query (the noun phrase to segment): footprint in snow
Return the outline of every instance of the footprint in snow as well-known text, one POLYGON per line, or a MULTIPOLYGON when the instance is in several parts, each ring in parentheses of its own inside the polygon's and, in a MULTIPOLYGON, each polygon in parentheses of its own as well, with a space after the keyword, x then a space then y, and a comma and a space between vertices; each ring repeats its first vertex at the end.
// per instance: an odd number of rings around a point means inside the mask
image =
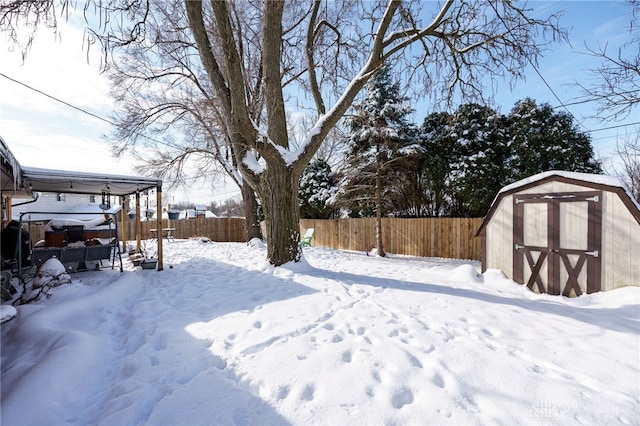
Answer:
POLYGON ((304 389, 301 395, 301 399, 308 401, 312 401, 314 399, 315 387, 314 385, 310 384, 308 384, 304 389))
POLYGON ((433 378, 432 381, 435 385, 441 388, 444 388, 445 386, 444 380, 440 374, 436 373, 433 378))
POLYGON ((277 399, 282 400, 287 398, 290 392, 290 387, 285 385, 286 386, 281 386, 278 390, 277 395, 277 399))
POLYGON ((409 389, 404 387, 396 391, 391 398, 391 402, 394 408, 400 409, 406 405, 410 404, 414 401, 414 397, 413 392, 409 389))
POLYGON ((153 338, 152 345, 151 345, 153 350, 158 351, 166 349, 168 344, 167 340, 167 336, 165 332, 157 335, 156 334, 153 338))
POLYGON ((203 338, 205 339, 201 339, 201 344, 202 342, 203 347, 208 348, 210 348, 213 344, 214 343, 213 339, 209 338, 203 338))
POLYGON ((423 367, 422 363, 414 356, 410 354, 407 354, 410 362, 414 367, 422 369, 423 367))
POLYGON ((490 337, 494 337, 493 333, 487 329, 485 328, 481 328, 480 331, 486 336, 490 337))
POLYGON ((223 359, 219 357, 214 357, 213 363, 212 364, 216 369, 220 370, 224 370, 227 366, 227 362, 223 359))

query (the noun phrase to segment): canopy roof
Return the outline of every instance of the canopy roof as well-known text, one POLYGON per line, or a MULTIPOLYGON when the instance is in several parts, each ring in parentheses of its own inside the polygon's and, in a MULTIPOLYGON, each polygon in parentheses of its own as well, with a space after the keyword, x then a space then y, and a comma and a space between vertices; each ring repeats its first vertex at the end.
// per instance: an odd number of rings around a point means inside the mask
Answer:
MULTIPOLYGON (((12 154, 4 141, 0 136, 0 193, 4 209, 5 197, 9 199, 26 195, 31 195, 35 192, 90 194, 88 195, 106 194, 114 196, 125 196, 156 189, 158 207, 162 205, 162 180, 158 178, 116 175, 100 173, 79 172, 28 167, 21 166, 12 154)), ((158 248, 157 252, 158 258, 157 268, 160 272, 163 268, 162 237, 157 242, 158 248)), ((141 234, 137 233, 138 250, 140 247, 141 234)), ((158 229, 162 226, 161 215, 157 220, 158 229)), ((8 209, 11 214, 11 204, 8 209)), ((127 241, 127 238, 123 236, 123 240, 127 241)))
POLYGON ((137 192, 143 192, 150 189, 161 188, 163 180, 156 178, 103 174, 99 173, 78 172, 27 167, 22 166, 22 184, 32 191, 42 192, 63 193, 96 194, 108 193, 112 195, 121 196, 133 194, 137 192))
POLYGON ((8 147, 4 140, 0 137, 0 192, 9 193, 14 197, 22 197, 29 196, 34 192, 93 194, 109 193, 110 195, 121 196, 142 192, 155 188, 161 190, 162 182, 160 178, 132 176, 114 175, 101 173, 79 172, 28 167, 21 166, 8 147))
POLYGON ((21 168, 19 163, 15 158, 2 138, 0 136, 0 192, 9 192, 18 196, 28 196, 29 194, 23 191, 20 172, 21 168))

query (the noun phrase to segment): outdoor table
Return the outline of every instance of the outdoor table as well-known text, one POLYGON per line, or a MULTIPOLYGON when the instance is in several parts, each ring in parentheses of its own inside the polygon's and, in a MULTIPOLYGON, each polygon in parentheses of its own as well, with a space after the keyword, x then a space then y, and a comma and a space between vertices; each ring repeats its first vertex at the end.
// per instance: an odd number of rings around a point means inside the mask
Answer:
MULTIPOLYGON (((175 241, 172 233, 177 229, 175 228, 162 228, 162 237, 168 240, 175 241)), ((158 236, 158 229, 153 227, 150 231, 152 236, 152 240, 157 240, 158 236)))
POLYGON ((172 233, 177 229, 175 228, 164 228, 162 229, 164 237, 165 238, 168 240, 175 241, 172 233))

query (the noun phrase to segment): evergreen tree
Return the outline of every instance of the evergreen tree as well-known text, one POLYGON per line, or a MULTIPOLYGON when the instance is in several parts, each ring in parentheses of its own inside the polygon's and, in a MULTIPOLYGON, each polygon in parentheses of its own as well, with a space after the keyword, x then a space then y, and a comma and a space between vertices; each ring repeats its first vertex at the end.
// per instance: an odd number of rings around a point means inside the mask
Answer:
POLYGON ((540 172, 556 169, 592 173, 602 173, 601 165, 595 160, 589 137, 578 130, 568 114, 554 112, 548 104, 538 106, 529 98, 517 103, 509 116, 504 116, 485 106, 470 104, 460 106, 455 114, 433 113, 425 118, 420 135, 420 142, 424 150, 422 164, 427 170, 419 176, 426 181, 420 185, 424 193, 424 202, 432 206, 435 215, 442 214, 453 216, 484 216, 498 191, 505 185, 540 172))
POLYGON ((385 66, 378 70, 366 88, 365 98, 354 106, 354 114, 346 121, 349 128, 348 142, 349 149, 346 161, 347 165, 346 172, 342 181, 340 199, 352 216, 371 216, 374 211, 377 219, 376 242, 379 255, 384 256, 384 251, 382 246, 381 217, 394 209, 392 201, 398 179, 397 169, 406 154, 412 151, 411 125, 406 118, 411 111, 406 98, 400 95, 400 85, 392 80, 389 66, 385 66))
POLYGON ((328 204, 328 200, 334 195, 337 190, 335 179, 330 166, 324 159, 315 159, 305 169, 301 177, 299 186, 300 212, 301 218, 325 219, 329 219, 332 215, 334 211, 328 204))
POLYGON ((511 165, 513 181, 518 180, 540 172, 552 170, 561 170, 592 173, 602 173, 601 164, 595 159, 590 138, 586 133, 581 132, 573 122, 573 118, 565 112, 554 112, 549 104, 537 105, 534 100, 527 98, 516 103, 508 117, 509 132, 511 136, 510 144, 514 154, 514 160, 511 165))
POLYGON ((493 199, 508 179, 508 168, 504 166, 509 162, 508 140, 505 136, 506 127, 504 119, 491 108, 475 104, 466 104, 459 107, 455 115, 449 136, 456 140, 454 151, 458 159, 451 164, 452 173, 451 184, 453 191, 450 208, 451 215, 465 217, 475 217, 484 216, 488 210, 493 199))
POLYGON ((457 140, 451 137, 451 127, 454 117, 446 112, 437 112, 429 115, 425 118, 418 134, 418 139, 422 149, 419 162, 417 162, 415 171, 416 183, 419 200, 416 204, 420 205, 424 216, 448 216, 451 202, 451 166, 457 159, 456 145, 457 140))

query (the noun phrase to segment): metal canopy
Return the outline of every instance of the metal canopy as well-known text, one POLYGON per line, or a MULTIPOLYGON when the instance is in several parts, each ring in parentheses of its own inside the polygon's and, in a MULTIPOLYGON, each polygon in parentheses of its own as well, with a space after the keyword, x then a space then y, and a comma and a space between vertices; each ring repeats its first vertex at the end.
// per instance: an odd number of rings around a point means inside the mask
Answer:
POLYGON ((9 193, 14 196, 23 197, 29 197, 31 196, 22 185, 21 178, 21 166, 15 158, 2 138, 0 136, 0 193, 9 193))
POLYGON ((26 167, 22 166, 22 185, 32 191, 42 192, 59 193, 96 194, 108 193, 115 196, 124 196, 146 191, 150 189, 161 189, 162 179, 132 176, 112 175, 98 173, 78 172, 59 170, 26 167))
MULTIPOLYGON (((35 192, 88 194, 93 195, 126 196, 136 194, 137 209, 139 209, 139 194, 152 189, 156 189, 157 206, 162 206, 162 179, 154 178, 71 171, 27 167, 21 166, 11 153, 4 140, 0 137, 0 194, 4 216, 5 201, 9 200, 8 206, 9 218, 11 214, 11 206, 10 201, 12 197, 30 196, 35 192)), ((162 241, 161 237, 158 241, 158 257, 157 268, 160 272, 163 268, 163 258, 162 241)), ((139 215, 137 215, 136 235, 139 249, 141 236, 140 228, 139 215)), ((162 217, 159 213, 156 218, 158 230, 162 225, 162 217)))

